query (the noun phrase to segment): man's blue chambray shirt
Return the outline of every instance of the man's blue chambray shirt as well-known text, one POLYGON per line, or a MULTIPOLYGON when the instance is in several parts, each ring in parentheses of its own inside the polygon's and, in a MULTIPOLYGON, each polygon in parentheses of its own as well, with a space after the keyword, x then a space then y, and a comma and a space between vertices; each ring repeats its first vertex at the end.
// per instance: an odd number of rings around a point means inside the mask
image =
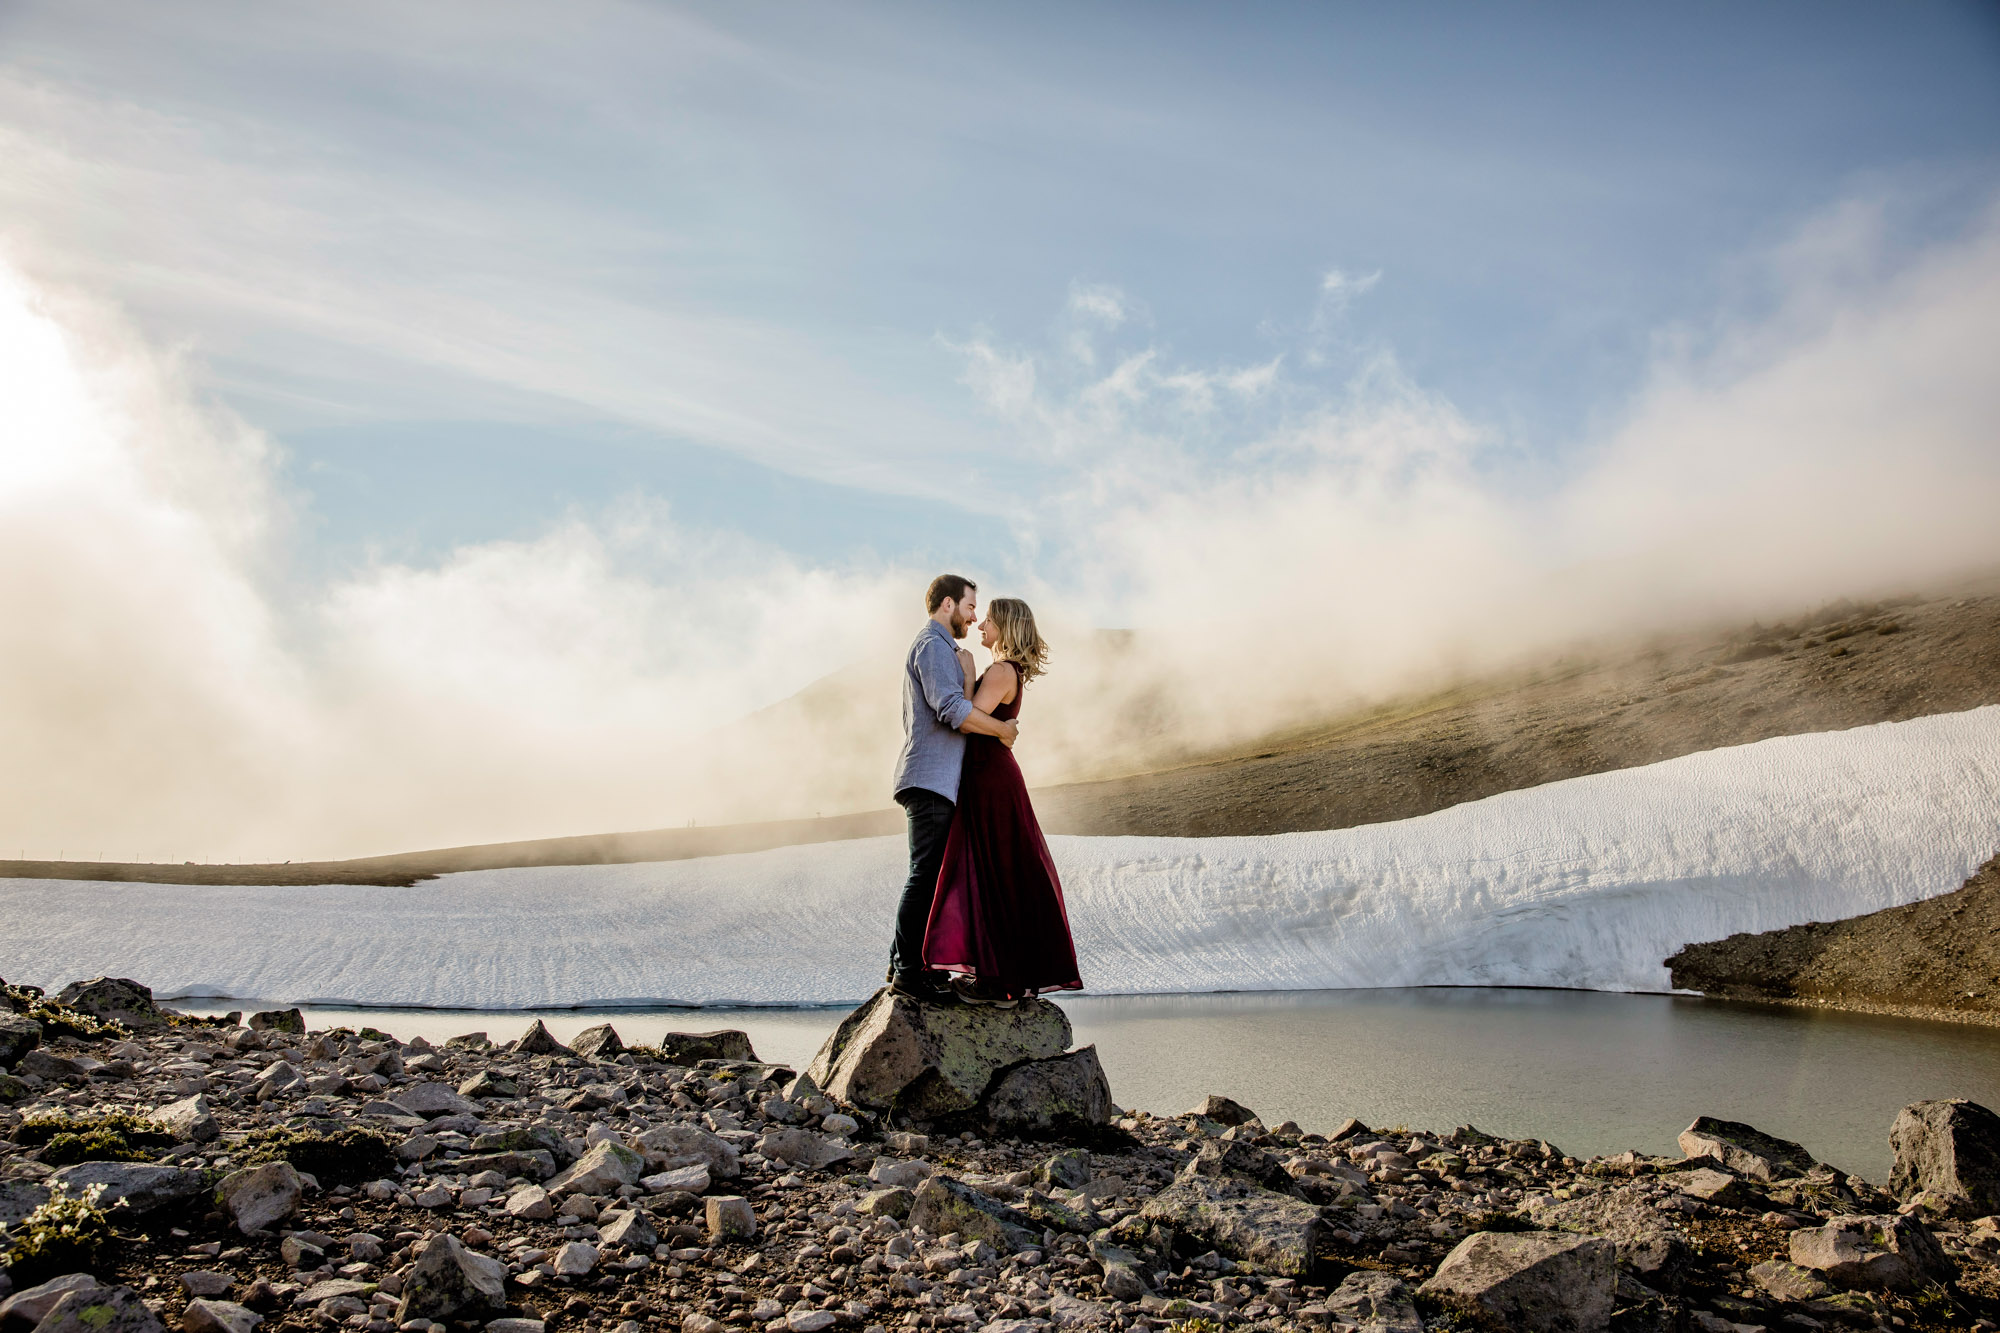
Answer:
POLYGON ((903 698, 903 720, 906 739, 896 767, 894 791, 898 793, 910 788, 924 788, 956 803, 966 738, 957 729, 974 709, 964 690, 964 678, 950 633, 934 620, 928 620, 907 654, 903 698))

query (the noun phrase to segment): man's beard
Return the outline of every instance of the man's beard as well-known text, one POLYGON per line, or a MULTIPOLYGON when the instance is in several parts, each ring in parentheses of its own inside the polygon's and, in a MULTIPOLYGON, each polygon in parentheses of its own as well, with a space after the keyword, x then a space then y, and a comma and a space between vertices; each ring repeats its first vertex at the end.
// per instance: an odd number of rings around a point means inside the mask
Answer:
POLYGON ((954 639, 963 639, 966 635, 970 622, 954 613, 951 619, 951 628, 954 639))

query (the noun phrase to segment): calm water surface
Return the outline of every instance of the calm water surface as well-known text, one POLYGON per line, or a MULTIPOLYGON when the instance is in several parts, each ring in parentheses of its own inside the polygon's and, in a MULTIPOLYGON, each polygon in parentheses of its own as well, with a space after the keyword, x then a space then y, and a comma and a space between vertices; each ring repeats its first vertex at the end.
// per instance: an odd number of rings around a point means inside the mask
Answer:
MULTIPOLYGON (((1468 988, 1305 992, 1065 999, 1079 1043, 1096 1043, 1119 1105, 1164 1113, 1185 1110, 1213 1091, 1251 1105, 1269 1125, 1291 1118, 1309 1130, 1328 1130, 1350 1115, 1374 1125, 1446 1130, 1468 1121, 1491 1133, 1545 1138, 1578 1157, 1625 1150, 1673 1153, 1675 1135, 1699 1113, 1740 1120, 1802 1143, 1822 1159, 1881 1183, 1891 1164, 1885 1136, 1897 1110, 1909 1101, 1955 1095, 2000 1107, 2000 1029, 1652 995, 1468 988)), ((628 1044, 650 1042, 667 1030, 745 1029, 761 1057, 804 1068, 844 1009, 564 1010, 544 1013, 314 1007, 307 1010, 312 1027, 369 1024, 402 1038, 442 1039, 472 1030, 510 1041, 538 1016, 562 1040, 595 1023, 613 1021, 628 1044)), ((254 1001, 187 1005, 197 1013, 256 1007, 254 1001)))

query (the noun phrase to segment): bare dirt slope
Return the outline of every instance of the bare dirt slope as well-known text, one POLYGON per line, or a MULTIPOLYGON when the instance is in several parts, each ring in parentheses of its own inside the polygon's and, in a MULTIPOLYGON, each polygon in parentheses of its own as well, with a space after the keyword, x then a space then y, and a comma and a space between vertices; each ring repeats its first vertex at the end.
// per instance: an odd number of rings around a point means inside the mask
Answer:
MULTIPOLYGON (((1045 828, 1054 833, 1207 836, 1335 828, 1411 817, 1501 792, 1777 736, 1850 727, 2000 703, 2000 585, 1989 580, 1970 593, 1861 605, 1841 603, 1781 625, 1674 637, 1583 652, 1541 671, 1480 680, 1301 729, 1175 768, 1101 781, 1040 789, 1034 797, 1045 828)), ((901 812, 887 809, 835 818, 596 835, 434 850, 344 861, 232 866, 0 861, 0 876, 204 883, 406 883, 444 872, 495 867, 679 859, 798 843, 901 832, 901 812)))
POLYGON ((1831 923, 1819 923, 1689 945, 1667 961, 1675 987, 1722 998, 1808 1002, 1832 1007, 1904 1012, 2000 1023, 2000 857, 1994 858, 1959 890, 1920 902, 1831 923))

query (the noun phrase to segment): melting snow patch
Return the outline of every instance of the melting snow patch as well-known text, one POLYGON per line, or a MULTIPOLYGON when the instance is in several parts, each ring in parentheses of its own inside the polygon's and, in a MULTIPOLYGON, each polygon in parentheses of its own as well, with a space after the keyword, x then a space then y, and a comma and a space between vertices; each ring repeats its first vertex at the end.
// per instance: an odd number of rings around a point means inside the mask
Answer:
MULTIPOLYGON (((1093 993, 1455 985, 1521 985, 1664 991, 1664 959, 1687 942, 1855 915, 1951 891, 2000 848, 2000 706, 1848 731, 1782 738, 1506 794, 1410 820, 1336 831, 1234 838, 1053 838, 1086 982, 1093 993)), ((879 985, 905 859, 900 839, 869 839, 687 861, 467 872, 405 888, 176 886, 0 879, 0 975, 50 986, 102 974, 136 977, 163 995, 230 995, 284 1002, 311 995, 364 1004, 507 1008, 624 1002, 817 1003, 857 1000, 879 985)))

